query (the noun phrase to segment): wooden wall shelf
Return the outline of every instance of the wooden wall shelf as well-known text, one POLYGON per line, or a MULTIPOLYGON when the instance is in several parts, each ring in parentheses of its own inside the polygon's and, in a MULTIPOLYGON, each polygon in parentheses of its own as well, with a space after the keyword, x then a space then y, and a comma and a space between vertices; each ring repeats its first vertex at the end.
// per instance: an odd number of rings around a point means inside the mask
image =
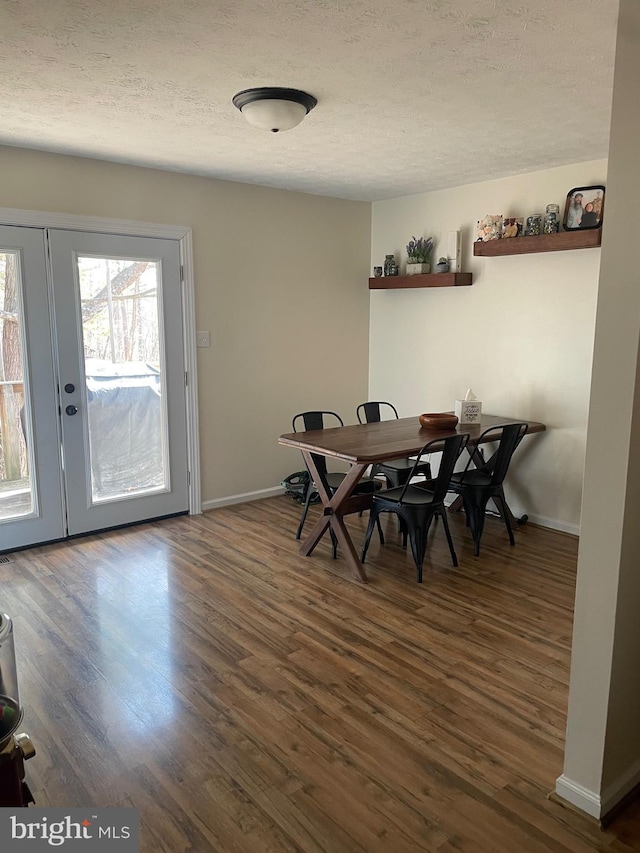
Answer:
POLYGON ((474 242, 473 247, 474 256, 491 257, 567 250, 597 247, 601 245, 602 228, 585 230, 570 231, 534 236, 525 236, 510 238, 505 238, 484 242, 474 242))
POLYGON ((389 289, 412 288, 467 286, 472 285, 472 273, 449 273, 442 273, 402 276, 388 276, 369 278, 369 289, 389 289))

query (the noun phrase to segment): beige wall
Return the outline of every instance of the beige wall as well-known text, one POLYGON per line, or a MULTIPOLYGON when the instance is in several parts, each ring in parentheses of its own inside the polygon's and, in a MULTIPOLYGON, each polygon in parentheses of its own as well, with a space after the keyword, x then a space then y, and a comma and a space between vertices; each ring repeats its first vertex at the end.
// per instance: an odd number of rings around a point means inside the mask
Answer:
POLYGON ((446 254, 447 231, 461 230, 463 248, 462 269, 474 273, 472 287, 375 291, 371 295, 370 362, 370 397, 395 401, 403 415, 451 409, 470 385, 483 403, 484 412, 543 421, 549 432, 526 440, 513 462, 518 474, 506 485, 513 508, 546 525, 578 533, 600 252, 600 248, 493 258, 475 258, 472 253, 476 220, 489 213, 517 216, 545 210, 547 202, 563 205, 570 188, 606 182, 606 161, 597 161, 373 204, 371 265, 381 264, 386 253, 393 252, 404 261, 406 244, 411 235, 430 235, 436 240, 435 255, 446 254))
POLYGON ((290 430, 291 416, 304 408, 331 408, 343 413, 346 421, 354 421, 354 406, 366 397, 368 360, 368 260, 370 249, 370 205, 241 184, 6 147, 0 149, 3 207, 191 226, 193 230, 197 328, 211 331, 211 348, 198 350, 202 493, 204 503, 276 486, 285 475, 302 467, 299 453, 277 446, 277 435, 290 430))

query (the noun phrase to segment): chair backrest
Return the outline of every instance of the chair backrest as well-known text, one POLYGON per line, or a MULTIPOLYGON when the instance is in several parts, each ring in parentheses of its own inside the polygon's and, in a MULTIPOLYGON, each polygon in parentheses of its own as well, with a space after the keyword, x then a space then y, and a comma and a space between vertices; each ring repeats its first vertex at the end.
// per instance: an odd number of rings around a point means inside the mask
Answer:
MULTIPOLYGON (((344 426, 343 420, 337 413, 330 411, 308 411, 297 414, 292 421, 293 432, 297 432, 323 429, 344 426)), ((318 454, 311 454, 320 475, 323 477, 327 474, 327 468, 326 457, 318 454)))
POLYGON ((422 457, 431 453, 442 451, 439 469, 435 480, 429 483, 429 491, 433 493, 433 503, 444 501, 449 488, 450 481, 458 458, 467 445, 470 437, 468 433, 460 433, 444 439, 435 439, 425 444, 417 458, 410 475, 404 486, 398 502, 402 503, 403 499, 422 457))
POLYGON ((394 418, 398 419, 398 413, 394 405, 390 403, 381 401, 370 401, 359 405, 356 410, 356 414, 360 424, 367 423, 380 422, 384 416, 388 419, 394 418))
MULTIPOLYGON (((499 441, 497 449, 485 466, 481 468, 491 475, 491 486, 497 486, 502 484, 507 474, 512 457, 520 442, 528 430, 528 423, 513 423, 500 426, 494 426, 484 431, 480 437, 478 444, 494 440, 499 441)), ((464 484, 464 476, 472 460, 470 458, 465 468, 460 482, 464 484)))

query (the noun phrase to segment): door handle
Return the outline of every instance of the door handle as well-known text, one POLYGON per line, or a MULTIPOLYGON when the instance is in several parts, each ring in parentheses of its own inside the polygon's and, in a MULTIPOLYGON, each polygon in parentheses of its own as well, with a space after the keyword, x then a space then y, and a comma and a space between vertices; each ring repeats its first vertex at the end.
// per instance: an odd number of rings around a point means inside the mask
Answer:
POLYGON ((71 416, 75 415, 78 411, 77 407, 73 405, 70 405, 66 406, 65 411, 67 415, 71 416))

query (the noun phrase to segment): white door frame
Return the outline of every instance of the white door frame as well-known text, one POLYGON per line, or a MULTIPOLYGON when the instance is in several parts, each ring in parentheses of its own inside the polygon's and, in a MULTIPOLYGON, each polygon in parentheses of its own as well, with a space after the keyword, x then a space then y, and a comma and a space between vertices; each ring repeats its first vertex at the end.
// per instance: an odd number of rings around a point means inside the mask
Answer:
POLYGON ((180 256, 183 280, 182 295, 185 368, 187 372, 186 399, 187 460, 189 475, 188 495, 189 499, 189 514, 199 514, 202 510, 201 501, 197 379, 196 336, 192 231, 190 227, 116 219, 6 208, 0 207, 0 224, 18 226, 64 229, 139 237, 154 237, 179 240, 180 246, 180 256))

